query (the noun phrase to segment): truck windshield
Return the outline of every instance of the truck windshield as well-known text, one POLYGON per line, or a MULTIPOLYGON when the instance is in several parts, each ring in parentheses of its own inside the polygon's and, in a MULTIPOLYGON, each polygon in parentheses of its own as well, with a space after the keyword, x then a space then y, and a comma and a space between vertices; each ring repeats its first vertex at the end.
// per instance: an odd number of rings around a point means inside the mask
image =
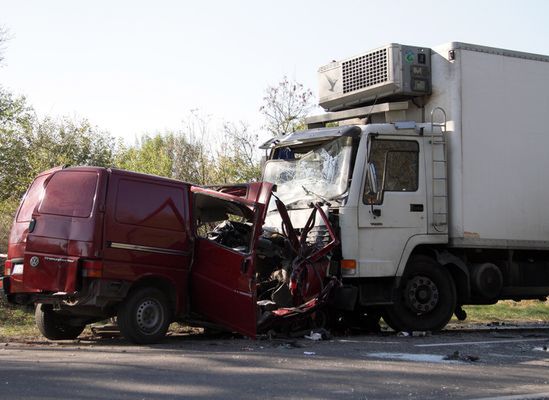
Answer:
POLYGON ((323 142, 314 146, 307 146, 303 145, 278 149, 276 156, 278 159, 269 160, 266 164, 263 180, 277 185, 276 194, 287 206, 305 204, 310 201, 323 200, 339 200, 346 191, 348 186, 352 153, 352 137, 341 137, 327 142, 323 142))

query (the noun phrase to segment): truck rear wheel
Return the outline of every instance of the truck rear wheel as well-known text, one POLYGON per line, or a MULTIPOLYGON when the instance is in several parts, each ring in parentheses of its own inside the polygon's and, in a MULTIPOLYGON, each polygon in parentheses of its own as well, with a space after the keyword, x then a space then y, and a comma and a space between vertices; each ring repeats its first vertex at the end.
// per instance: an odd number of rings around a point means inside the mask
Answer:
POLYGON ((456 289, 450 273, 433 259, 426 256, 414 256, 409 262, 398 289, 398 294, 393 305, 386 307, 383 318, 388 325, 396 331, 434 331, 442 329, 449 321, 456 307, 456 289))
POLYGON ((50 305, 42 304, 36 304, 35 313, 35 321, 38 328, 44 337, 51 340, 71 340, 76 338, 81 334, 85 327, 82 325, 72 325, 69 323, 70 317, 60 315, 54 311, 50 305))
POLYGON ((137 344, 151 344, 160 341, 165 335, 171 321, 171 315, 168 301, 163 292, 156 288, 141 288, 130 293, 128 297, 120 306, 117 315, 118 326, 123 336, 128 340, 137 344))

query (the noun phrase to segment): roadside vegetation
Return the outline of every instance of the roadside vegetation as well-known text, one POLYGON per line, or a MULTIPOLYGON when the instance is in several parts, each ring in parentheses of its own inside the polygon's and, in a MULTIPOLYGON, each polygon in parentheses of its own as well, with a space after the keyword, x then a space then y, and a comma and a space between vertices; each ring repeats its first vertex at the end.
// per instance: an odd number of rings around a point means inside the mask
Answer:
MULTIPOLYGON (((501 301, 494 305, 472 306, 464 306, 469 318, 462 322, 454 317, 449 325, 456 327, 462 324, 479 324, 493 326, 523 324, 549 324, 549 304, 535 300, 518 302, 510 301, 501 301)), ((34 312, 27 308, 10 306, 0 300, 0 342, 35 340, 41 336, 34 323, 34 312)), ((173 323, 170 331, 176 334, 183 332, 188 332, 190 328, 181 326, 173 323)), ((90 335, 92 331, 86 330, 83 335, 90 335)))
POLYGON ((34 323, 34 316, 33 312, 25 308, 12 306, 4 303, 3 300, 0 300, 0 342, 4 342, 16 339, 18 340, 22 340, 39 336, 39 332, 34 323))
POLYGON ((505 324, 518 323, 549 323, 549 303, 536 300, 525 300, 518 302, 507 300, 505 301, 499 301, 496 305, 482 306, 478 305, 466 306, 464 308, 468 315, 465 322, 492 323, 499 323, 504 322, 505 324))

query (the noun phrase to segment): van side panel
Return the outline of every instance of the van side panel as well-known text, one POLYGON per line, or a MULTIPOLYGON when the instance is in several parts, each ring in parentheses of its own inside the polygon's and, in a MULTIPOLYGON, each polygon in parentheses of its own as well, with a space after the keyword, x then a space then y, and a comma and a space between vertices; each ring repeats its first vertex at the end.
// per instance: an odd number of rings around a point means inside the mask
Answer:
POLYGON ((172 286, 176 295, 176 314, 185 311, 187 280, 191 256, 191 241, 189 221, 189 194, 188 185, 166 179, 117 171, 112 171, 110 178, 107 197, 104 229, 103 272, 103 279, 120 280, 135 282, 148 278, 160 279, 172 286))

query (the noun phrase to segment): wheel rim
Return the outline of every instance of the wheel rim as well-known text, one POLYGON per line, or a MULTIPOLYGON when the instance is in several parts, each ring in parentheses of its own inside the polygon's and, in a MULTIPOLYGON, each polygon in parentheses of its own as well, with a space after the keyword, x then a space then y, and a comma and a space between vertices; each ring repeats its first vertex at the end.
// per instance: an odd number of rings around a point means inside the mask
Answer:
POLYGON ((435 283, 429 278, 425 276, 416 276, 409 280, 406 286, 405 297, 405 303, 411 310, 417 313, 427 313, 433 310, 439 302, 439 290, 435 283))
POLYGON ((141 303, 137 309, 137 324, 139 328, 143 333, 148 334, 153 334, 157 332, 161 327, 163 322, 164 316, 164 312, 162 307, 160 303, 153 299, 147 299, 141 303))

